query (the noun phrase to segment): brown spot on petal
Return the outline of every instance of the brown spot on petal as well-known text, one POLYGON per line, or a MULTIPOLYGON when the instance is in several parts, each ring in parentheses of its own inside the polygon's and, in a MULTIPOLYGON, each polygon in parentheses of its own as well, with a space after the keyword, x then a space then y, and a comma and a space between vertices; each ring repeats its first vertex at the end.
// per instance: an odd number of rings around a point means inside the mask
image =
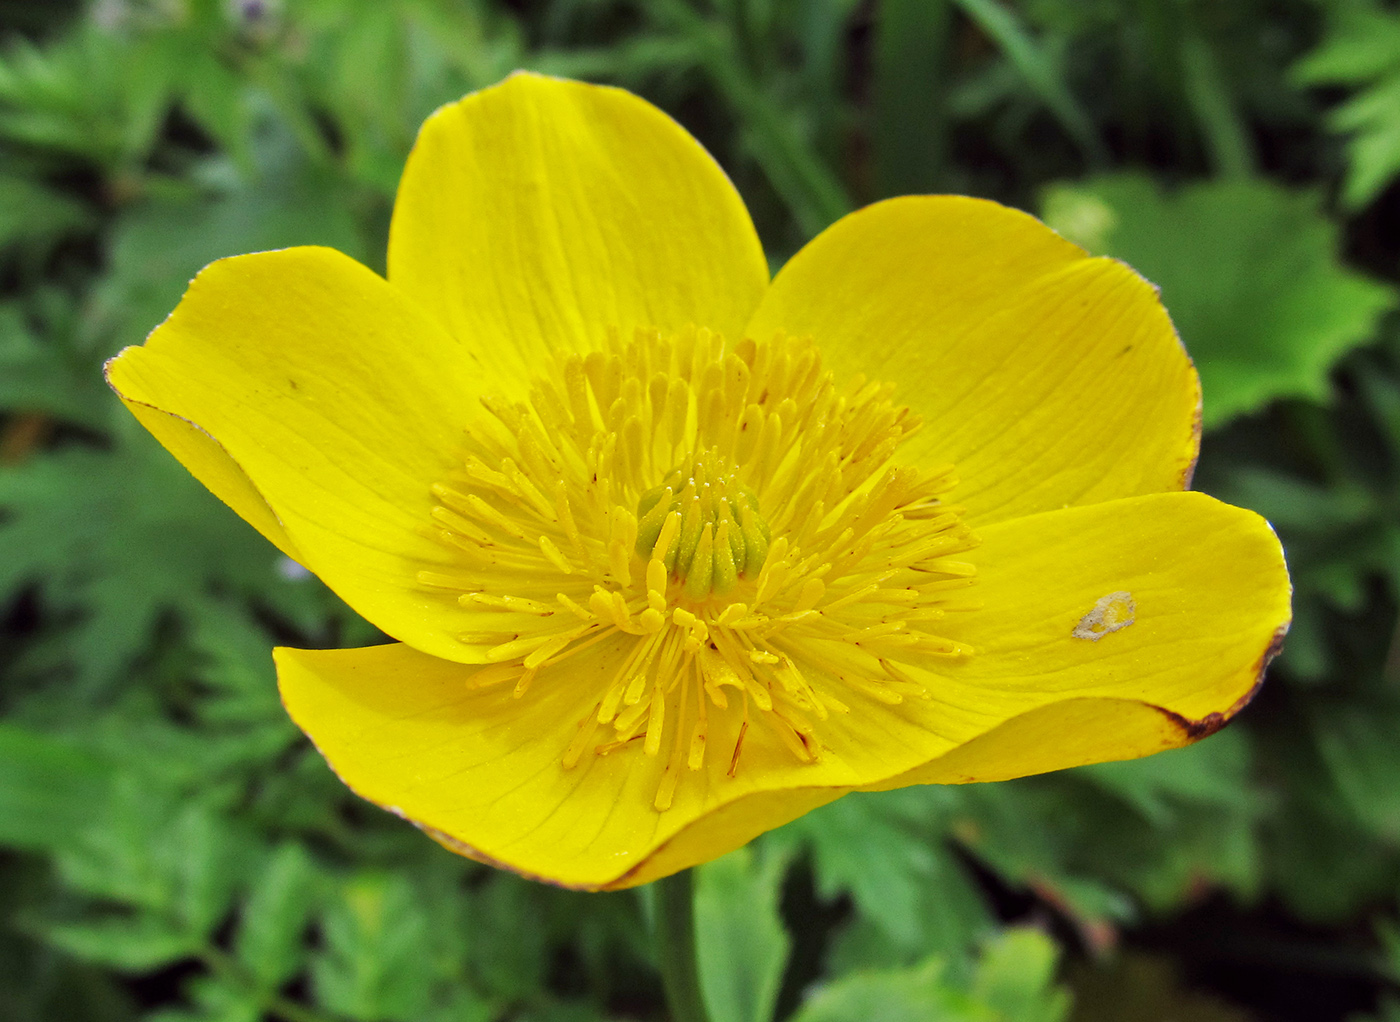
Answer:
POLYGON ((1290 626, 1290 622, 1285 622, 1275 630, 1269 645, 1261 655, 1255 666, 1256 684, 1244 698, 1244 702, 1248 702, 1263 681, 1268 666, 1281 652, 1290 626))
POLYGON ((1290 624, 1286 623, 1277 628, 1271 637, 1270 642, 1254 665, 1255 680, 1251 688, 1224 712, 1215 711, 1198 720, 1194 720, 1160 706, 1153 706, 1183 731, 1188 741, 1193 742, 1214 734, 1226 726, 1255 696, 1262 686, 1267 666, 1281 651, 1290 624))

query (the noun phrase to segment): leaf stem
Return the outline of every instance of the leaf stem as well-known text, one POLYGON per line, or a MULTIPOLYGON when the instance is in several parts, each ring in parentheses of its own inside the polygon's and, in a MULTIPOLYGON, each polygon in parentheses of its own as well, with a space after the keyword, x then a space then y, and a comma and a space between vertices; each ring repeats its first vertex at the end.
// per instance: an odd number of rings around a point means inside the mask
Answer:
POLYGON ((660 967, 673 1022, 709 1022, 699 981, 698 963, 696 954, 692 871, 688 869, 655 882, 656 937, 660 967))

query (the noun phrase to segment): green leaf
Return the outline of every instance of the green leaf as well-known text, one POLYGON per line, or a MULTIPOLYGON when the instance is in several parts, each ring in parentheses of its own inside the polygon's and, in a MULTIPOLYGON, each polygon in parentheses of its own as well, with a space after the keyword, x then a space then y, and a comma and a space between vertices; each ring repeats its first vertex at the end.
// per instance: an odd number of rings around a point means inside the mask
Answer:
POLYGON ((132 41, 89 23, 43 47, 24 41, 14 42, 0 61, 0 136, 33 149, 79 156, 113 172, 135 172, 153 145, 181 67, 168 55, 140 40, 132 41))
POLYGON ((978 1008, 944 980, 944 965, 937 959, 930 959, 918 966, 902 969, 860 972, 847 975, 817 989, 792 1018, 792 1022, 956 1022, 997 1022, 992 1011, 978 1008))
POLYGON ((197 943, 214 931, 225 918, 246 865, 247 839, 213 808, 136 773, 116 773, 111 797, 104 806, 96 807, 91 823, 60 849, 57 861, 64 883, 94 900, 144 911, 143 915, 159 921, 159 928, 197 943))
POLYGON ((1327 121, 1333 130, 1349 135, 1348 150, 1350 161, 1342 199, 1349 208, 1358 209, 1373 200, 1400 171, 1400 13, 1362 4, 1336 4, 1331 11, 1332 23, 1324 42, 1294 66, 1295 79, 1306 84, 1339 84, 1357 87, 1357 94, 1333 111, 1327 121))
POLYGON ((473 973, 484 990, 502 999, 522 1000, 537 994, 546 984, 548 948, 544 920, 544 898, 537 886, 511 874, 497 873, 473 896, 469 918, 472 933, 481 934, 480 939, 472 940, 469 948, 473 973))
POLYGON ((41 244, 45 247, 66 235, 90 227, 94 219, 89 209, 81 203, 62 195, 31 177, 12 173, 0 173, 0 249, 21 245, 41 244))
POLYGON ((123 972, 140 973, 151 972, 196 954, 201 943, 197 937, 152 914, 133 914, 132 916, 83 923, 51 924, 42 928, 43 937, 51 944, 81 959, 123 972))
POLYGON ((1191 185, 1165 195, 1149 177, 1122 175, 1048 189, 1043 206, 1046 223, 1091 251, 1123 259, 1161 288, 1162 298, 1202 377, 1205 426, 1215 427, 1285 396, 1326 400, 1329 368, 1348 350, 1371 339, 1380 315, 1396 305, 1396 290, 1345 268, 1339 263, 1337 227, 1319 213, 1313 193, 1292 191, 1261 181, 1232 181, 1191 185))
POLYGON ((1038 930, 1022 927, 1007 930, 989 942, 977 967, 972 989, 973 996, 980 1003, 992 1009, 1006 1022, 1061 1022, 1068 1017, 1071 1005, 1069 994, 1054 985, 1060 951, 1054 941, 1038 930))
POLYGON ((822 159, 810 141, 799 113, 780 101, 769 88, 748 69, 741 43, 727 27, 704 17, 679 0, 668 0, 648 6, 648 14, 665 30, 688 40, 694 47, 711 84, 742 125, 742 142, 788 207, 801 232, 813 236, 853 209, 853 204, 842 181, 822 159))
POLYGON ((1392 707, 1353 704, 1329 709, 1316 723, 1314 732, 1320 753, 1342 798, 1352 814, 1372 832, 1392 844, 1400 839, 1400 748, 1395 739, 1400 723, 1400 711, 1392 707))
MULTIPOLYGON (((500 1018, 499 1009, 470 990, 456 990, 445 1003, 435 1006, 414 1022, 495 1022, 500 1018)), ((551 1005, 537 1016, 530 1014, 520 1016, 520 1022, 528 1022, 537 1017, 543 1022, 607 1022, 604 1016, 589 1008, 569 1009, 551 1005)))
POLYGON ((236 955, 261 986, 275 989, 301 971, 306 950, 302 939, 318 894, 316 887, 317 873, 313 860, 299 844, 286 843, 279 846, 260 871, 249 899, 243 909, 234 944, 236 955))
POLYGON ((429 1005, 435 973, 428 914, 412 886, 402 877, 363 872, 350 879, 322 917, 322 936, 326 947, 312 962, 312 974, 317 1000, 332 1011, 366 1022, 379 1022, 386 1019, 416 1022, 429 1005))
POLYGON ((99 360, 76 345, 66 322, 34 322, 34 313, 72 316, 72 296, 51 289, 31 293, 29 303, 0 305, 0 411, 26 413, 39 413, 91 428, 105 427, 112 400, 101 380, 99 360), (54 305, 63 306, 61 313, 54 305))
POLYGON ((1007 883, 1021 886, 1054 905, 1078 925, 1086 940, 1132 915, 1134 906, 1106 869, 1087 870, 1078 860, 1086 844, 1090 850, 1121 829, 1121 807, 1113 803, 1113 815, 1102 815, 1102 796, 1097 803, 1066 783, 1070 775, 1027 779, 992 785, 976 785, 960 790, 960 810, 952 829, 966 848, 1007 883))
POLYGON ((196 121, 224 149, 244 173, 252 172, 257 162, 253 152, 254 106, 248 94, 248 84, 207 49, 195 46, 190 48, 185 60, 182 103, 196 121))
POLYGON ((1248 127, 1226 83, 1218 55, 1206 40, 1188 31, 1181 42, 1185 92, 1200 125, 1213 167, 1221 177, 1244 179, 1252 175, 1256 162, 1254 148, 1248 127))
POLYGON ((288 721, 279 697, 271 654, 273 637, 255 622, 241 602, 232 600, 213 600, 196 602, 186 610, 193 626, 190 637, 191 645, 204 657, 198 679, 210 690, 198 705, 201 720, 209 722, 259 725, 283 729, 290 739, 295 729, 288 721))
POLYGON ((214 812, 195 805, 182 813, 168 833, 161 836, 162 847, 157 854, 171 864, 176 888, 175 910, 180 921, 192 934, 208 935, 218 926, 228 912, 241 877, 240 854, 245 847, 214 812))
POLYGON ((273 570, 278 553, 199 484, 134 422, 121 422, 125 435, 112 452, 70 448, 14 468, 0 468, 0 593, 10 594, 28 583, 39 582, 52 609, 78 617, 64 650, 88 686, 108 681, 147 644, 162 615, 210 592, 216 583, 241 593, 282 584, 273 570))
POLYGON ((751 847, 746 847, 698 868, 695 892, 695 926, 701 985, 712 1022, 768 1022, 772 1019, 791 943, 778 912, 781 887, 787 864, 786 856, 770 855, 760 858, 751 847))
POLYGON ((1031 928, 1012 928, 988 941, 969 979, 960 980, 948 972, 940 959, 930 958, 914 966, 898 969, 856 971, 819 988, 794 1016, 792 1022, 1044 1022, 1065 1022, 1071 1005, 1069 994, 1054 984, 1060 950, 1050 938, 1031 928))
POLYGON ((32 850, 50 849, 68 841, 98 814, 111 793, 110 778, 102 759, 84 751, 71 741, 31 732, 13 724, 0 724, 0 844, 32 850))
POLYGON ((1250 759, 1246 733, 1239 730, 1228 730, 1206 741, 1140 759, 1078 767, 1075 774, 1122 798, 1158 826, 1169 826, 1183 805, 1216 805, 1251 816, 1253 798, 1248 786, 1250 759))
POLYGON ((1054 55, 1028 32, 1013 9, 994 0, 955 0, 967 15, 994 41, 1017 71, 1078 145, 1091 165, 1106 163, 1106 153, 1093 122, 1067 85, 1058 62, 1054 55))
POLYGON ((146 1017, 142 1022, 259 1022, 266 1017, 254 991, 221 977, 200 976, 185 984, 185 991, 198 1007, 193 1010, 165 1010, 146 1017))
MULTIPOLYGON (((948 788, 922 787, 884 793, 850 795, 794 821, 770 839, 780 847, 791 841, 810 849, 819 893, 830 899, 849 892, 861 914, 877 926, 898 960, 921 956, 932 946, 955 958, 963 955, 991 923, 980 897, 948 849, 942 829, 947 811, 959 796, 948 788)), ((873 947, 868 935, 860 942, 873 947)))

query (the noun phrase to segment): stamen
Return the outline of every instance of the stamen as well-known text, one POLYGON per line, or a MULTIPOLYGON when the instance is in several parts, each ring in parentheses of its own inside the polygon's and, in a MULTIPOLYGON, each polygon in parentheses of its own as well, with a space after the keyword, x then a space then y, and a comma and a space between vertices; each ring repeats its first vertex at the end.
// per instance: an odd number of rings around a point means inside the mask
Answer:
POLYGON ((978 542, 943 495, 956 484, 951 465, 926 472, 892 461, 920 421, 893 401, 893 387, 876 381, 833 379, 810 342, 778 336, 760 344, 747 338, 727 350, 723 339, 701 328, 667 336, 643 329, 624 341, 614 330, 601 350, 567 355, 530 386, 528 403, 483 399, 483 415, 467 430, 457 470, 434 486, 426 533, 439 538, 447 557, 415 575, 427 599, 455 600, 465 618, 459 639, 488 663, 470 676, 473 690, 511 685, 515 698, 530 698, 534 685, 580 686, 577 727, 560 753, 563 769, 582 767, 589 755, 640 755, 657 759, 656 810, 670 809, 685 775, 712 768, 736 776, 747 741, 765 741, 805 763, 822 759, 822 734, 844 714, 901 713, 908 699, 928 699, 929 661, 974 655, 967 646, 932 630, 952 612, 976 609, 965 590, 976 583, 976 566, 962 556, 978 542), (710 761, 716 742, 732 750, 727 765, 710 761))

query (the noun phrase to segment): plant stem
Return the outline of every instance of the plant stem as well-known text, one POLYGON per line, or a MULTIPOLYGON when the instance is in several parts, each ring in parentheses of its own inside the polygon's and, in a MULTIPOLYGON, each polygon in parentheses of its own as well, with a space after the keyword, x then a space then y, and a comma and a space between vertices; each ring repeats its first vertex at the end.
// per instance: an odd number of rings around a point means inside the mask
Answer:
POLYGON ((656 937, 659 961, 673 1022, 709 1022, 700 986, 696 951, 693 900, 693 877, 690 869, 655 882, 656 937))

